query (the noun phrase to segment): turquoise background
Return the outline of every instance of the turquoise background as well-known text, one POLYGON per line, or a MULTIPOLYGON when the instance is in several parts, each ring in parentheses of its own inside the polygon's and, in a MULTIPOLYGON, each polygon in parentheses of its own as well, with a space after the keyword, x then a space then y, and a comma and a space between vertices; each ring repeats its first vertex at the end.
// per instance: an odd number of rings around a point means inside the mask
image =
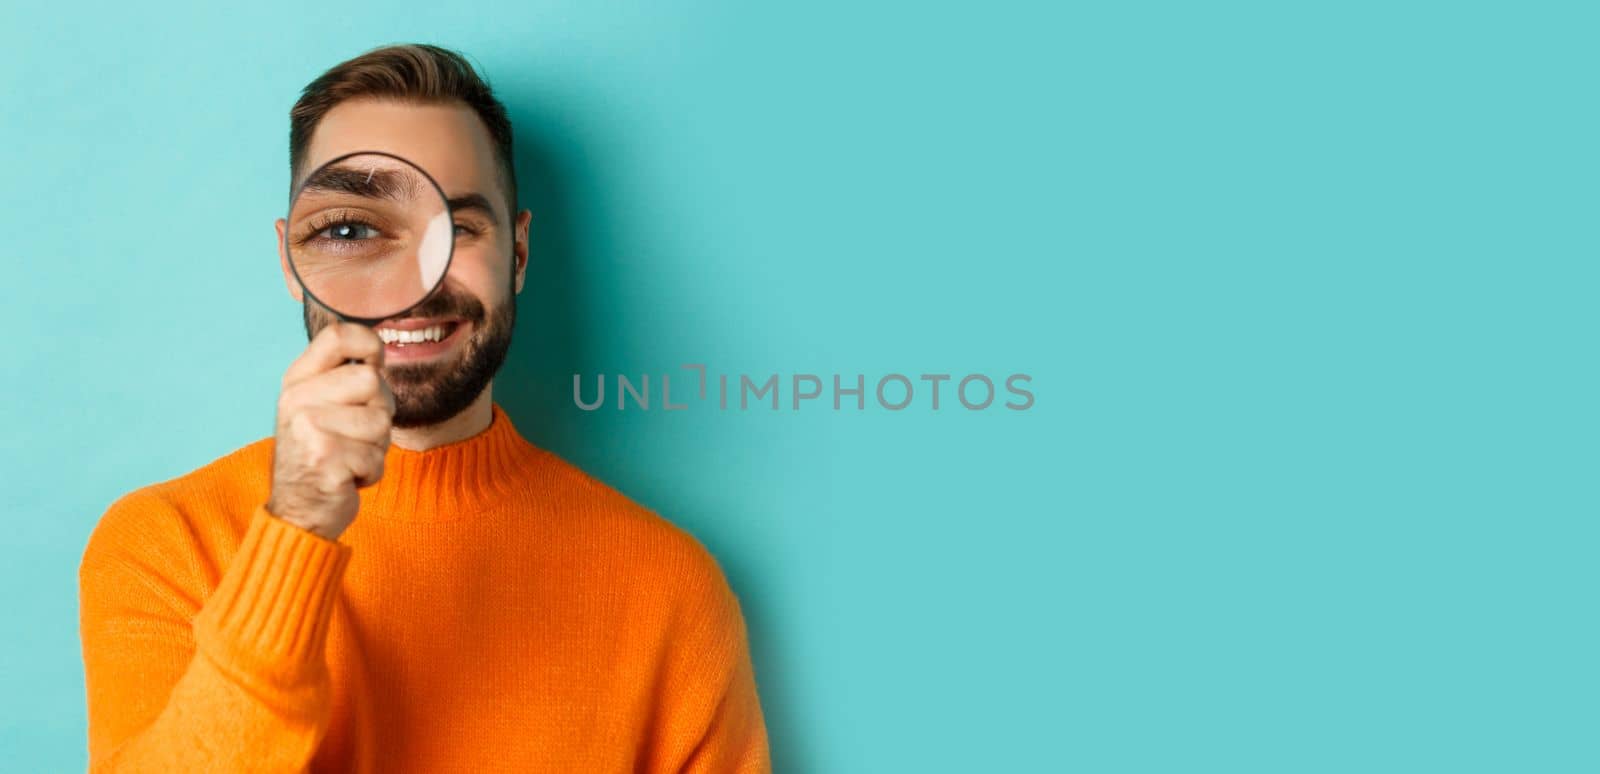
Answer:
POLYGON ((780 772, 1557 772, 1598 770, 1596 295, 1596 15, 1592 3, 1435 2, 1004 4, 537 2, 481 3, 18 4, 0 14, 0 211, 4 401, 0 405, 0 768, 65 772, 85 765, 84 701, 76 623, 76 566, 91 526, 120 493, 185 472, 270 432, 278 378, 305 340, 278 269, 271 227, 286 198, 287 112, 301 86, 334 62, 385 42, 436 42, 473 55, 512 110, 535 251, 512 360, 496 393, 525 433, 693 531, 718 555, 744 604, 780 772), (570 374, 662 373, 688 361, 733 374, 1031 373, 1037 402, 1029 412, 932 410, 581 412, 570 402, 570 374))

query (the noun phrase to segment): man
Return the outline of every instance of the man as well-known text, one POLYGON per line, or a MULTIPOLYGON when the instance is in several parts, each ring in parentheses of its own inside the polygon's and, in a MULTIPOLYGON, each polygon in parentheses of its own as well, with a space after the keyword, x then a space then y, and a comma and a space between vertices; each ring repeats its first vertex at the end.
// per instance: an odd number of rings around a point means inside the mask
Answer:
MULTIPOLYGON (((291 112, 291 180, 344 153, 369 149, 397 154, 428 170, 452 200, 479 202, 458 212, 455 254, 444 285, 412 312, 372 329, 340 322, 305 296, 283 260, 290 293, 303 304, 310 345, 284 374, 274 434, 181 477, 135 491, 112 505, 89 540, 80 569, 81 623, 88 698, 92 771, 586 772, 769 772, 767 740, 739 605, 712 556, 690 535, 520 436, 492 397, 492 377, 505 357, 527 266, 530 211, 517 211, 511 131, 503 106, 460 55, 427 45, 380 48, 337 66, 311 83, 291 112), (407 331, 435 326, 440 341, 420 346, 407 331)), ((276 223, 282 260, 285 222, 276 223)))

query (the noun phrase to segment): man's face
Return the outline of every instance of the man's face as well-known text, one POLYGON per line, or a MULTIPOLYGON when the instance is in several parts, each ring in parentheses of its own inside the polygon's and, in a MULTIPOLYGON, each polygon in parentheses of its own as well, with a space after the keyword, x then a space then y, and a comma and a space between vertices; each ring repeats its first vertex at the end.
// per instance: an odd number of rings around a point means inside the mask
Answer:
MULTIPOLYGON (((508 351, 515 317, 515 295, 521 291, 526 270, 529 212, 510 213, 489 134, 474 112, 462 104, 424 105, 389 100, 351 99, 332 108, 319 123, 306 150, 300 174, 305 175, 330 159, 355 151, 382 151, 405 157, 430 174, 452 201, 478 193, 489 203, 488 211, 462 207, 455 212, 456 236, 449 272, 436 292, 406 315, 379 323, 377 330, 386 341, 384 374, 396 398, 395 427, 431 426, 453 417, 472 403, 489 383, 508 351), (393 340, 398 330, 419 330, 436 324, 444 329, 445 337, 436 344, 407 345, 393 340)), ((285 243, 286 220, 276 221, 281 266, 292 297, 303 303, 308 338, 338 318, 313 301, 308 301, 288 265, 285 243)))

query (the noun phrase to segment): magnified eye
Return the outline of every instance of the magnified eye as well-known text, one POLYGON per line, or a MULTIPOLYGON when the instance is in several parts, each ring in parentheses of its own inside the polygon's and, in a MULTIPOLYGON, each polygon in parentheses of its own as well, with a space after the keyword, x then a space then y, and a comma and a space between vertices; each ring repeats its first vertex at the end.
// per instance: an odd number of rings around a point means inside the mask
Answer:
POLYGON ((338 241, 352 241, 376 237, 376 229, 365 223, 351 222, 346 222, 333 225, 322 232, 330 239, 338 241))

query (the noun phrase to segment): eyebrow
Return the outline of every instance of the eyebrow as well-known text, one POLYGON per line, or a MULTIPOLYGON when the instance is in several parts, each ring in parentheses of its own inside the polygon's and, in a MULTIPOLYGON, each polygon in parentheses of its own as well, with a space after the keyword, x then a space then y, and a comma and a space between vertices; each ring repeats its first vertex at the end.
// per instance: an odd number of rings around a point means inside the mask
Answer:
POLYGON ((481 193, 471 192, 447 199, 447 202, 452 212, 459 212, 465 210, 479 210, 493 223, 498 226, 499 220, 489 199, 481 193))
MULTIPOLYGON (((392 170, 374 169, 362 170, 340 165, 320 170, 302 184, 302 190, 314 190, 347 193, 370 198, 386 198, 403 202, 417 195, 415 176, 392 170)), ((471 192, 447 199, 451 212, 478 210, 498 227, 499 219, 489 199, 481 193, 471 192)))
POLYGON ((363 170, 344 166, 337 166, 318 171, 305 181, 301 191, 325 191, 352 194, 369 198, 385 198, 398 201, 404 201, 417 197, 417 177, 394 170, 372 169, 363 170))

